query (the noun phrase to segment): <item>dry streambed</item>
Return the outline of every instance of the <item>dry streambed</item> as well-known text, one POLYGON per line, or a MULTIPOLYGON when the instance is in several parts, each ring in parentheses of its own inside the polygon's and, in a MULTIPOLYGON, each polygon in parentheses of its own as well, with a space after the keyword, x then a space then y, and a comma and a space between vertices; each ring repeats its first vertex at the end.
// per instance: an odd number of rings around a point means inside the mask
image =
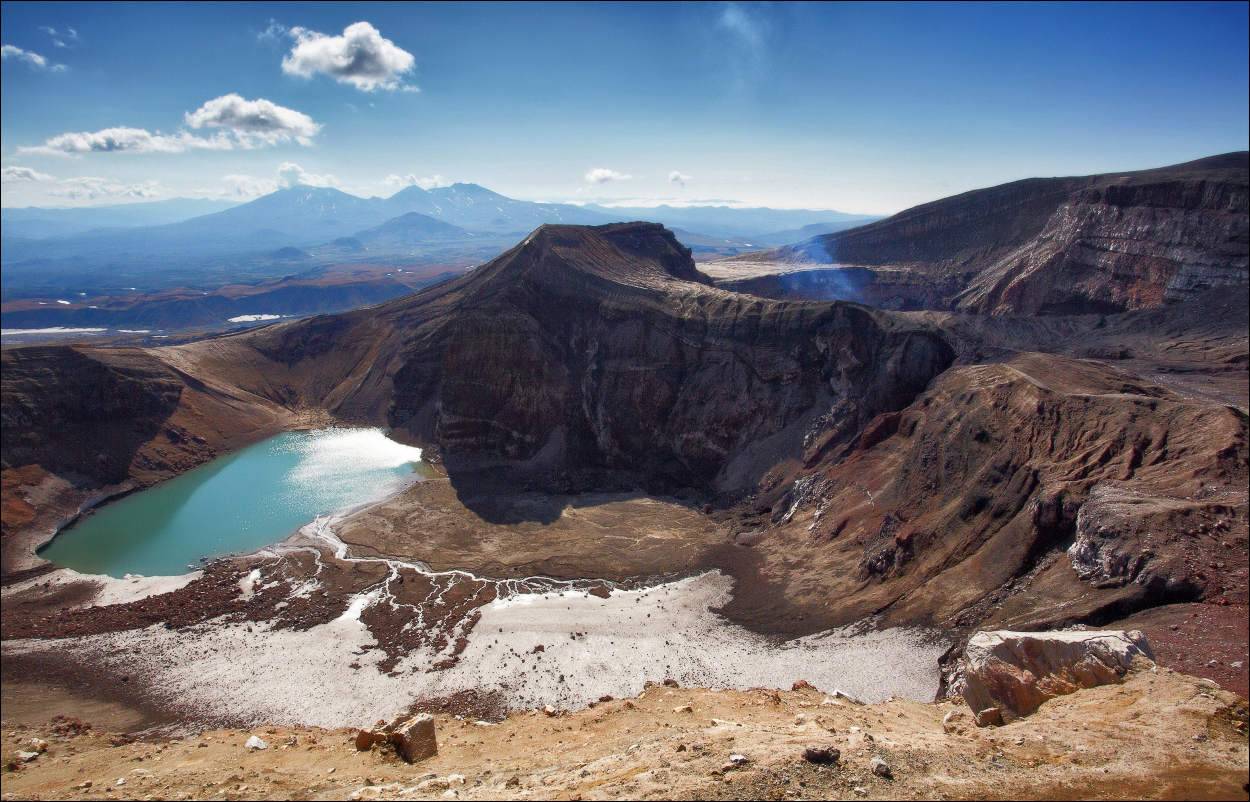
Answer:
POLYGON ((654 686, 632 699, 615 700, 569 714, 514 713, 496 725, 444 716, 437 717, 438 756, 409 766, 387 751, 356 752, 354 731, 267 726, 249 730, 213 730, 182 738, 133 742, 93 731, 78 735, 65 725, 28 728, 5 723, 6 758, 31 747, 32 737, 47 741, 47 752, 1 775, 4 798, 357 798, 706 798, 1103 798, 1244 798, 1247 764, 1245 701, 1206 682, 1163 670, 1132 673, 1124 684, 1098 687, 1048 701, 1034 715, 1004 727, 977 729, 963 705, 892 701, 862 706, 808 689, 796 691, 720 691, 654 686), (837 748, 841 759, 824 767, 805 762, 801 752, 812 742, 837 748), (251 735, 265 741, 265 749, 246 748, 251 735), (889 768, 873 773, 874 758, 889 768))

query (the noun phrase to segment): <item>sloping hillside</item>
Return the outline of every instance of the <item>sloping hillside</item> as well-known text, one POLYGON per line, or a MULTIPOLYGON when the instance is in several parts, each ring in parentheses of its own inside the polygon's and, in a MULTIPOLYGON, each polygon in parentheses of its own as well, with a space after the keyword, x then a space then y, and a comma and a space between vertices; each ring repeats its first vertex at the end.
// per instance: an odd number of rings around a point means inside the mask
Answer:
POLYGON ((769 251, 745 254, 715 263, 720 286, 777 298, 848 298, 891 309, 936 309, 995 314, 1048 314, 1111 313, 1190 298, 1207 288, 1246 283, 1250 238, 1250 156, 1244 151, 1154 170, 1073 178, 1031 179, 972 192, 918 206, 881 221, 769 251), (775 275, 799 266, 810 268, 787 275, 775 275), (735 270, 754 274, 735 278, 735 270))

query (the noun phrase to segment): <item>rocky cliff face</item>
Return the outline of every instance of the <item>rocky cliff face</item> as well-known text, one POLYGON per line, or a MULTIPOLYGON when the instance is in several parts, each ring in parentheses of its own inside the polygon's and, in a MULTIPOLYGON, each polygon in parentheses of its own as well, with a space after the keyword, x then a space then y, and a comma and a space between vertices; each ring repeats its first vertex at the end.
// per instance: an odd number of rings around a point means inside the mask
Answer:
POLYGON ((2 434, 4 468, 38 463, 48 470, 75 471, 107 484, 125 478, 133 452, 154 435, 177 408, 184 383, 160 361, 142 352, 123 349, 92 349, 62 346, 13 349, 1 353, 3 395, 2 434))
POLYGON ((1202 600, 1219 604, 1245 604, 1249 429, 1244 393, 1247 306, 1215 290, 1194 301, 1114 316, 1009 318, 951 316, 941 322, 959 343, 960 359, 905 410, 873 419, 855 442, 838 452, 813 444, 802 467, 762 483, 755 510, 738 524, 759 578, 772 586, 754 608, 743 596, 731 612, 752 621, 783 598, 829 626, 876 614, 885 622, 1034 629, 1073 623, 1104 624, 1145 606, 1202 600), (1213 390, 1222 374, 1243 385, 1224 398, 1213 390), (1091 350, 1117 355, 1110 361, 1077 357, 1091 350), (1187 377, 1195 372, 1211 395, 1197 393, 1187 377))
POLYGON ((451 474, 508 476, 542 489, 621 487, 742 489, 774 462, 799 452, 815 432, 843 443, 877 414, 905 407, 955 357, 952 348, 934 328, 851 303, 777 302, 717 290, 695 268, 689 251, 659 224, 634 223, 595 227, 543 226, 502 256, 459 279, 369 309, 302 321, 169 350, 187 374, 217 377, 248 394, 289 409, 324 409, 342 420, 390 425, 394 437, 439 449, 451 474))
POLYGON ((714 290, 694 267, 688 251, 658 224, 630 224, 594 228, 544 226, 513 250, 438 293, 421 294, 380 308, 377 317, 397 328, 414 322, 420 334, 397 352, 387 422, 413 441, 439 445, 452 472, 500 471, 558 487, 641 483, 656 487, 737 487, 785 442, 799 446, 811 427, 835 428, 847 439, 876 414, 903 407, 953 360, 953 351, 934 330, 849 303, 777 303, 714 290))
POLYGON ((968 193, 917 207, 871 225, 756 254, 747 254, 722 262, 831 265, 809 277, 792 275, 723 283, 728 288, 776 297, 846 297, 894 309, 947 309, 990 314, 1050 314, 1111 313, 1188 299, 1211 287, 1244 284, 1250 277, 1250 172, 1245 152, 1155 170, 1080 178, 1034 179, 968 193))

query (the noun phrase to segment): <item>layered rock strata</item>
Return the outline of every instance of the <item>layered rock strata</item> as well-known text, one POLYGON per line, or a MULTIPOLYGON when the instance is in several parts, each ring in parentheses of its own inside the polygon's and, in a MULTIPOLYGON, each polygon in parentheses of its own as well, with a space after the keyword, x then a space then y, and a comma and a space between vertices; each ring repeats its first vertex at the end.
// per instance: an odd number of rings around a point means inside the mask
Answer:
POLYGON ((1250 247, 1250 171, 1244 151, 1149 171, 1072 178, 1030 179, 924 204, 873 224, 768 251, 741 255, 719 262, 720 286, 772 298, 847 298, 894 310, 943 309, 986 314, 1056 314, 1111 313, 1188 299, 1212 287, 1245 284, 1250 247), (811 266, 811 271, 738 279, 732 277, 734 264, 759 268, 766 264, 811 266))

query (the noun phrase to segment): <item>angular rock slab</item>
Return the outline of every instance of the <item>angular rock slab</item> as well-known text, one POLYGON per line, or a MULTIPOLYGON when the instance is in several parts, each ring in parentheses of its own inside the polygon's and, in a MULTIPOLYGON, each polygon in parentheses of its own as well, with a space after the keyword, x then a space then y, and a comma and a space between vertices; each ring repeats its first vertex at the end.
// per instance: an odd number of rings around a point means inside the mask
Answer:
POLYGON ((389 734, 390 741, 394 744, 399 755, 409 764, 437 755, 437 748, 434 717, 429 714, 423 713, 393 727, 389 734))
POLYGON ((1087 630, 1080 631, 1034 632, 991 631, 975 633, 966 647, 964 661, 964 699, 981 721, 981 713, 998 708, 1007 719, 1029 715, 1048 699, 1098 685, 1120 683, 1137 661, 1153 664, 1154 656, 1141 631, 1087 630))

